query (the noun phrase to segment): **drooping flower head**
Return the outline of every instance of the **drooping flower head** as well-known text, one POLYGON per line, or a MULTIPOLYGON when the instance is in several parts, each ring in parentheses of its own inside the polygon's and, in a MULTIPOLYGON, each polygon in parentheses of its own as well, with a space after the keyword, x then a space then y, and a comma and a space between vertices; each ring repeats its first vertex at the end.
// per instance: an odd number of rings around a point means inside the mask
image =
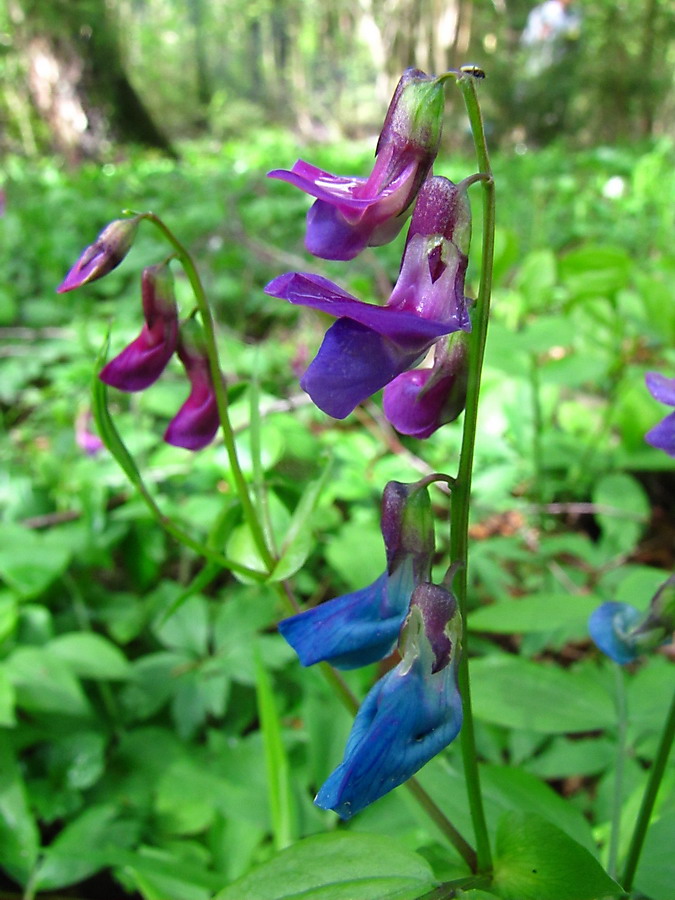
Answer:
POLYGON ((363 589, 341 596, 280 622, 279 631, 296 651, 303 665, 307 666, 325 660, 339 668, 348 669, 368 664, 386 657, 395 647, 415 586, 429 579, 434 545, 433 526, 427 484, 424 480, 413 485, 390 481, 383 492, 381 526, 386 551, 387 569, 374 583, 363 589))
POLYGON ((301 380, 301 386, 321 410, 336 418, 344 418, 361 402, 414 365, 442 335, 471 328, 464 288, 470 233, 470 209, 465 187, 438 176, 427 180, 420 191, 412 220, 398 280, 386 305, 378 306, 360 301, 323 277, 302 273, 288 273, 273 280, 265 289, 268 294, 320 310, 338 318, 325 335, 321 348, 301 380))
POLYGON ((131 248, 141 217, 136 216, 126 219, 115 220, 104 228, 95 241, 85 249, 62 283, 57 290, 58 293, 68 292, 90 282, 100 279, 119 265, 131 248))
POLYGON ((443 587, 425 583, 415 589, 400 642, 401 662, 376 683, 366 697, 356 716, 345 748, 344 759, 319 790, 314 803, 322 808, 334 810, 341 818, 347 819, 407 780, 451 742, 458 735, 462 722, 462 705, 457 683, 457 667, 460 653, 461 619, 454 596, 443 587))
POLYGON ((447 339, 436 344, 433 367, 416 369, 402 373, 385 387, 383 395, 383 410, 388 421, 401 433, 421 439, 427 438, 443 425, 453 421, 464 411, 468 383, 467 338, 463 332, 456 332, 447 339))
POLYGON ((597 647, 604 653, 619 664, 624 664, 634 661, 642 654, 660 646, 669 640, 675 628, 675 576, 671 576, 659 589, 654 596, 646 613, 642 613, 630 604, 612 601, 604 603, 592 612, 589 621, 589 633, 597 647))
POLYGON ((401 77, 391 101, 377 145, 375 167, 368 178, 334 176, 299 159, 291 170, 273 170, 268 176, 286 181, 317 198, 307 215, 306 247, 313 255, 328 259, 351 260, 367 246, 379 246, 392 240, 399 232, 419 189, 430 170, 437 153, 440 140, 444 102, 444 90, 442 82, 411 67, 401 77))
MULTIPOLYGON (((645 437, 646 441, 653 446, 664 451, 669 455, 675 457, 675 411, 667 416, 647 433, 645 437)), ((675 407, 675 378, 669 379, 657 372, 648 372, 646 376, 646 383, 649 391, 656 400, 669 406, 675 407)))
POLYGON ((158 379, 178 346, 178 312, 174 294, 173 277, 167 263, 145 268, 142 275, 142 303, 145 322, 139 336, 103 368, 99 376, 106 384, 128 392, 144 390, 158 379))
POLYGON ((189 396, 169 425, 163 439, 172 445, 195 451, 203 448, 213 440, 219 425, 219 417, 216 397, 208 359, 201 330, 194 320, 190 319, 181 325, 179 334, 177 352, 188 376, 191 387, 189 396))

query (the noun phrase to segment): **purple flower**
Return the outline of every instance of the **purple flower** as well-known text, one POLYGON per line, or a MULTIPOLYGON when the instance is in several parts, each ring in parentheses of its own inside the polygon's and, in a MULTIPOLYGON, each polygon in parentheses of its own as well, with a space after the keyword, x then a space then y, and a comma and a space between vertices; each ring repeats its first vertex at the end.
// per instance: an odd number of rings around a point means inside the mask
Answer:
POLYGON ((334 176, 299 159, 291 170, 273 170, 268 176, 286 181, 317 198, 307 215, 306 247, 313 255, 328 259, 351 260, 367 246, 379 246, 393 240, 399 232, 417 193, 430 170, 438 150, 444 105, 443 83, 412 67, 405 71, 398 84, 388 110, 376 149, 376 163, 369 178, 334 176))
POLYGON ((76 443, 85 454, 89 456, 95 456, 104 448, 104 444, 98 435, 91 431, 91 425, 92 415, 90 410, 83 410, 78 414, 75 424, 75 435, 76 443))
POLYGON ((426 483, 422 481, 411 485, 390 481, 383 492, 381 525, 386 551, 387 569, 373 584, 361 590, 341 596, 280 622, 279 631, 296 651, 303 665, 308 666, 323 660, 339 668, 348 669, 368 664, 383 658, 391 652, 396 644, 415 586, 429 579, 434 542, 431 508, 426 483))
MULTIPOLYGON (((675 413, 671 413, 645 435, 646 441, 653 446, 664 451, 669 455, 675 457, 675 413)), ((646 383, 649 391, 656 400, 669 406, 675 407, 675 378, 669 379, 657 372, 648 372, 646 376, 646 383)))
POLYGON ((455 333, 446 341, 437 342, 433 367, 404 372, 385 387, 383 395, 383 410, 388 421, 401 433, 421 439, 427 438, 444 424, 454 421, 465 407, 468 378, 466 336, 462 333, 455 333))
POLYGON ((656 648, 669 640, 675 627, 675 576, 671 576, 657 591, 651 601, 647 612, 643 614, 630 604, 612 601, 604 603, 592 612, 589 621, 589 633, 596 646, 604 653, 619 664, 624 664, 634 661, 642 654, 656 648))
POLYGON ((301 386, 323 412, 340 419, 346 417, 358 404, 414 365, 442 335, 461 330, 468 331, 472 328, 463 291, 470 234, 470 209, 465 189, 442 177, 432 177, 422 186, 413 216, 398 280, 386 305, 382 307, 360 301, 323 277, 304 273, 288 273, 273 280, 265 287, 268 294, 320 310, 338 318, 326 334, 320 350, 301 380, 301 386))
POLYGON ((457 683, 457 677, 461 632, 461 619, 454 596, 442 587, 427 583, 418 586, 412 596, 410 611, 401 636, 401 662, 377 682, 366 697, 356 716, 345 748, 344 759, 319 790, 314 802, 321 808, 332 809, 343 819, 349 818, 408 779, 456 737, 462 725, 462 705, 457 683))
POLYGON ((169 425, 163 439, 172 445, 195 451, 203 448, 213 440, 219 425, 219 416, 216 397, 208 359, 203 344, 203 339, 196 323, 192 320, 187 320, 180 329, 177 352, 190 381, 191 389, 189 396, 169 425))
POLYGON ((138 337, 104 367, 99 376, 103 382, 124 391, 131 392, 143 390, 158 379, 176 349, 178 340, 178 316, 171 271, 166 263, 146 268, 142 276, 142 301, 145 323, 138 337))
POLYGON ((131 248, 141 217, 135 217, 113 221, 101 232, 95 242, 86 248, 57 290, 58 293, 68 292, 89 282, 97 280, 107 274, 120 264, 131 248))

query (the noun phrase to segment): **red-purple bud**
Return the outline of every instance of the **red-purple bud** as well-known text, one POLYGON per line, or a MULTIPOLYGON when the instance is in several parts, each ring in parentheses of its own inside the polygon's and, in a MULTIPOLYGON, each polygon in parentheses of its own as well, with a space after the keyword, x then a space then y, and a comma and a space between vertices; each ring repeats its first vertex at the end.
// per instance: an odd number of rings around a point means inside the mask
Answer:
POLYGON ((172 445, 195 451, 203 448, 213 440, 219 425, 219 416, 216 397, 208 359, 201 330, 194 320, 188 320, 180 328, 177 352, 190 381, 191 387, 190 395, 170 423, 164 435, 164 440, 172 445))
POLYGON ((62 283, 57 289, 57 293, 64 293, 96 280, 106 275, 120 264, 131 248, 141 217, 137 216, 132 218, 116 220, 106 226, 94 242, 85 249, 62 283))
POLYGON ((145 268, 142 277, 142 301, 145 323, 138 337, 104 367, 99 376, 104 383, 127 392, 141 391, 158 379, 176 349, 178 340, 178 315, 174 292, 173 277, 167 263, 145 268))

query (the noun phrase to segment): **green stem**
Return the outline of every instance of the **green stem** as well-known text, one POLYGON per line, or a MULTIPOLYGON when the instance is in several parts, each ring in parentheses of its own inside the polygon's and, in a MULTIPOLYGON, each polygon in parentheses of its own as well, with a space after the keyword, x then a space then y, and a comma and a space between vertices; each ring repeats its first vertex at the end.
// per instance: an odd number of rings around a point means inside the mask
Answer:
POLYGON ((234 435, 229 416, 229 407, 226 387, 223 379, 215 335, 215 325, 209 304, 200 278, 191 256, 185 247, 159 217, 150 211, 140 216, 153 223, 164 235, 173 247, 193 290, 202 323, 206 347, 224 442, 236 488, 242 507, 245 520, 260 556, 268 572, 274 568, 274 559, 265 541, 264 535, 248 490, 248 486, 239 462, 234 435))
POLYGON ((468 662, 468 643, 466 610, 467 592, 468 536, 471 483, 476 434, 480 384, 489 319, 494 247, 495 207, 495 192, 481 115, 473 76, 466 74, 457 79, 462 91, 472 131, 480 171, 489 177, 482 180, 483 208, 482 264, 479 289, 468 354, 469 374, 466 407, 457 481, 453 488, 450 547, 451 551, 451 562, 461 564, 454 584, 463 621, 462 650, 459 666, 458 678, 463 708, 463 722, 460 738, 467 792, 476 841, 478 873, 489 872, 492 866, 490 846, 480 784, 471 701, 468 662))
POLYGON ((623 793, 623 781, 626 744, 626 736, 627 716, 625 682, 623 668, 616 663, 616 700, 617 722, 617 751, 614 778, 614 785, 610 837, 608 859, 608 871, 611 877, 615 879, 617 872, 617 862, 620 833, 623 793))
POLYGON ((675 694, 674 692, 668 715, 666 719, 654 762, 652 766, 629 848, 622 881, 622 885, 626 893, 630 892, 642 849, 645 837, 659 788, 675 737, 675 694))

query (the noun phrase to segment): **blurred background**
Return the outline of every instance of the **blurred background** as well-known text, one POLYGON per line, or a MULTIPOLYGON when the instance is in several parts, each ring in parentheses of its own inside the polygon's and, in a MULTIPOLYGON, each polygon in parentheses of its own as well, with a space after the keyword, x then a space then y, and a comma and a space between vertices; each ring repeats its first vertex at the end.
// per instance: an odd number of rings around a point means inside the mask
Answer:
MULTIPOLYGON (((300 601, 311 604, 372 582, 384 568, 378 504, 386 480, 413 481, 429 471, 455 471, 461 429, 447 425, 426 443, 400 437, 384 422, 378 397, 339 424, 308 405, 297 380, 319 346, 327 321, 264 295, 265 282, 289 269, 322 273, 365 300, 384 301, 397 274, 404 236, 345 265, 310 258, 302 246, 308 197, 264 174, 303 158, 335 174, 367 175, 390 94, 405 66, 436 72, 469 62, 485 69, 479 85, 498 193, 494 304, 481 403, 471 530, 470 601, 478 744, 488 791, 491 829, 504 808, 537 810, 591 849, 608 836, 616 745, 611 680, 587 637, 587 614, 604 599, 645 604, 675 565, 675 461, 644 443, 644 433, 669 412, 645 391, 645 371, 675 375, 675 257, 673 253, 675 24, 670 0, 320 0, 0 0, 0 760, 0 888, 8 896, 141 897, 145 900, 204 900, 291 841, 335 826, 335 818, 311 807, 313 792, 340 758, 350 719, 312 671, 302 670, 274 627, 284 612, 273 584, 253 586, 203 562, 165 534, 97 439, 91 417, 91 384, 106 335, 117 354, 141 329, 140 272, 165 258, 168 248, 145 222, 126 261, 105 279, 63 296, 54 292, 84 247, 125 208, 157 212, 193 252, 213 307, 243 465, 279 543, 299 523, 283 569, 300 601), (546 665, 553 693, 539 695, 540 670, 532 661, 546 665), (261 727, 261 703, 280 734, 261 727)), ((173 361, 157 384, 137 395, 109 394, 110 410, 159 507, 197 540, 211 540, 241 564, 255 564, 221 442, 195 455, 163 444, 162 433, 188 392, 182 369, 173 361)), ((666 647, 637 673, 626 766, 626 819, 634 818, 673 673, 666 647)), ((350 829, 389 836, 424 855, 438 877, 453 877, 459 864, 401 789, 357 817, 350 829)), ((458 181, 476 169, 460 93, 448 84, 443 145, 434 171, 458 181)), ((650 900, 672 900, 671 849, 675 788, 671 777, 661 807, 671 818, 645 856, 637 884, 650 900)), ((425 768, 425 784, 463 830, 471 830, 456 747, 425 768)), ((435 495, 439 579, 447 562, 447 497, 435 495)), ((474 202, 475 228, 466 292, 475 297, 480 259, 480 202, 474 202)), ((348 674, 349 686, 362 697, 379 672, 372 667, 348 674)), ((188 285, 176 271, 181 312, 192 309, 188 285)))

